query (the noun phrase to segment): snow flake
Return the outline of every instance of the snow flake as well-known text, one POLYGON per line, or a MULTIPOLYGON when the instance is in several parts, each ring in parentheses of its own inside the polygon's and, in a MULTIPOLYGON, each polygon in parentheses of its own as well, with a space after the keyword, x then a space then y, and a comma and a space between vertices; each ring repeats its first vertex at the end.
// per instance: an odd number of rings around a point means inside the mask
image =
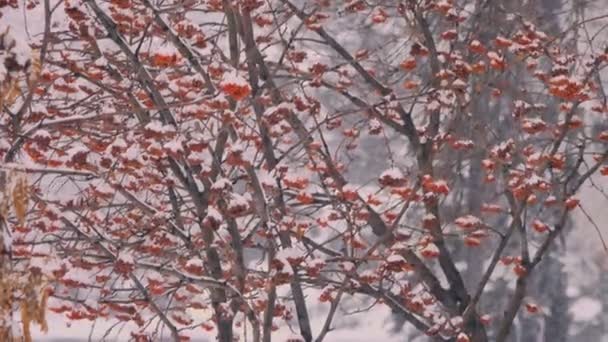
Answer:
POLYGON ((88 271, 84 269, 72 267, 63 275, 62 279, 66 284, 78 286, 89 284, 92 278, 92 274, 88 271))
POLYGON ((163 131, 163 126, 161 122, 156 120, 149 122, 144 128, 144 129, 157 133, 162 133, 163 131))
POLYGON ((249 208, 249 200, 245 196, 233 193, 230 198, 227 209, 229 213, 233 215, 238 216, 245 213, 249 208))
POLYGON ((467 83, 460 79, 456 79, 453 83, 452 81, 452 87, 456 89, 466 89, 467 87, 467 83))
POLYGON ((589 322, 602 314, 602 307, 601 302, 595 299, 588 297, 583 297, 578 299, 571 305, 569 310, 571 313, 574 321, 579 322, 589 322))
POLYGON ((196 257, 193 258, 187 261, 186 266, 187 267, 203 267, 203 262, 200 258, 196 257))
POLYGON ((154 270, 149 270, 151 271, 146 272, 145 277, 150 283, 163 283, 165 280, 162 275, 158 272, 154 270))
POLYGON ((221 81, 220 86, 223 92, 229 95, 236 100, 241 100, 247 96, 251 91, 248 82, 234 70, 224 73, 222 83, 221 81))
POLYGON ((379 183, 384 186, 391 186, 391 187, 404 185, 406 183, 406 179, 400 169, 394 167, 384 171, 379 178, 379 183))
POLYGON ((232 182, 228 179, 223 177, 216 180, 211 187, 212 192, 213 191, 219 191, 228 190, 232 189, 232 182))
POLYGON ((338 265, 347 272, 350 272, 356 269, 356 265, 353 262, 347 261, 339 263, 341 264, 338 265))
POLYGON ((434 258, 438 257, 440 253, 438 247, 433 243, 428 243, 427 245, 422 248, 420 252, 423 257, 428 258, 434 258))
POLYGON ((213 220, 213 221, 218 223, 222 222, 223 218, 223 217, 219 211, 213 207, 209 206, 207 210, 207 215, 205 219, 208 220, 213 220))
POLYGON ((51 136, 49 132, 43 129, 40 129, 38 130, 31 136, 35 139, 44 139, 51 138, 51 136))
POLYGON ((536 174, 532 174, 532 175, 528 177, 525 181, 525 184, 531 186, 537 186, 545 182, 543 179, 536 174))
POLYGON ((464 332, 460 332, 457 337, 456 342, 469 342, 470 340, 470 338, 464 332))
POLYGON ((181 139, 174 139, 164 144, 163 147, 169 152, 176 155, 184 152, 181 139))
POLYGON ((304 259, 304 255, 303 251, 300 250, 293 247, 288 247, 290 248, 285 248, 278 251, 276 255, 276 258, 280 260, 286 260, 291 263, 295 262, 299 262, 300 260, 304 259))
POLYGON ((67 153, 70 159, 74 158, 75 156, 83 154, 87 154, 89 153, 89 149, 84 146, 75 146, 68 150, 67 153))
POLYGON ((133 255, 131 253, 127 252, 121 252, 117 258, 117 260, 126 264, 131 264, 131 265, 135 264, 135 260, 133 255))
POLYGON ((385 260, 389 263, 398 263, 405 262, 405 260, 402 255, 396 254, 392 254, 385 260))
POLYGON ((113 143, 110 146, 110 148, 113 147, 124 149, 128 147, 129 146, 125 140, 119 137, 120 138, 115 139, 113 143))
POLYGON ((482 220, 475 216, 471 215, 466 215, 456 219, 454 222, 457 225, 461 228, 465 229, 469 229, 478 228, 483 225, 483 224, 482 220))
POLYGON ((293 333, 286 337, 286 338, 285 342, 303 342, 305 341, 301 335, 294 333, 293 333))

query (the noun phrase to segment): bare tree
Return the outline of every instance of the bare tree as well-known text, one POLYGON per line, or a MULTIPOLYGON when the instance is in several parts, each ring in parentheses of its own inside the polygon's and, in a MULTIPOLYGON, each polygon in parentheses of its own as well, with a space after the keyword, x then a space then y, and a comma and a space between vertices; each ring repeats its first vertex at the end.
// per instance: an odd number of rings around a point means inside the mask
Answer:
MULTIPOLYGON (((168 338, 178 342, 208 334, 223 342, 238 340, 271 341, 281 331, 292 330, 295 341, 328 341, 354 303, 365 303, 352 311, 370 315, 387 306, 408 331, 439 341, 511 341, 516 320, 522 341, 540 337, 532 325, 545 326, 545 340, 567 340, 566 281, 558 256, 558 239, 567 239, 572 211, 580 210, 579 190, 595 176, 608 173, 608 131, 595 128, 584 114, 605 115, 607 111, 600 74, 608 61, 608 56, 592 38, 575 54, 570 43, 577 33, 608 16, 574 17, 568 25, 544 20, 532 3, 521 1, 351 1, 347 2, 278 0, 104 1, 68 1, 39 4, 44 28, 32 45, 43 67, 34 85, 24 80, 29 76, 12 74, 3 50, 0 73, 21 80, 11 101, 3 101, 0 128, 1 169, 29 175, 8 188, 25 198, 2 213, 12 259, 3 258, 3 266, 36 273, 36 293, 50 295, 48 309, 74 321, 106 318, 116 322, 104 335, 147 341, 168 338), (551 314, 539 319, 546 301, 552 303, 551 314)), ((559 10, 541 6, 540 13, 559 10)))

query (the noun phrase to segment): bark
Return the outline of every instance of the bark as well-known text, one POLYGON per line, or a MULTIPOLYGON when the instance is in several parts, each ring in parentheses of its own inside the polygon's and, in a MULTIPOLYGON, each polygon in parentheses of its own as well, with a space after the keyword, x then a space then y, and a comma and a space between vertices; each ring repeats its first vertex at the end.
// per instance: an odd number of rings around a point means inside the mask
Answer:
POLYGON ((565 342, 569 341, 569 329, 571 318, 569 314, 569 299, 566 295, 566 291, 568 284, 567 274, 564 272, 562 263, 558 259, 559 251, 548 258, 545 265, 547 276, 543 278, 538 288, 546 292, 549 305, 548 306, 550 312, 545 319, 544 330, 544 342, 565 342))

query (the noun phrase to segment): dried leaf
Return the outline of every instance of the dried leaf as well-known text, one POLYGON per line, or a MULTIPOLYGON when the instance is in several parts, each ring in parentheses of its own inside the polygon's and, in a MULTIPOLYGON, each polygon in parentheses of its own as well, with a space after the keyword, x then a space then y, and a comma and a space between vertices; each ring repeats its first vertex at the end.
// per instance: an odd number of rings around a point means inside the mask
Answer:
POLYGON ((19 222, 22 226, 25 222, 25 217, 27 212, 28 202, 28 186, 27 181, 25 177, 19 177, 16 182, 14 186, 12 195, 13 199, 13 208, 14 206, 16 216, 19 222))

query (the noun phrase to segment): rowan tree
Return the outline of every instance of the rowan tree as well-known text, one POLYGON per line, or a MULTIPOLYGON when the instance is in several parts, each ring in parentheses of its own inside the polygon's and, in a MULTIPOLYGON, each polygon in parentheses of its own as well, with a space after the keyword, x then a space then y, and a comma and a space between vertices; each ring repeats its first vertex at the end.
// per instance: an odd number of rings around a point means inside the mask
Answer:
MULTIPOLYGON (((72 322, 106 320, 127 326, 132 341, 153 341, 169 335, 175 342, 213 335, 220 341, 271 341, 277 330, 293 328, 293 341, 330 340, 339 308, 356 299, 369 304, 362 316, 384 305, 415 329, 438 341, 507 341, 517 313, 543 314, 543 306, 529 296, 529 279, 544 266, 544 258, 564 232, 568 218, 581 206, 578 191, 594 177, 608 174, 608 130, 595 130, 594 120, 606 120, 606 99, 600 74, 608 62, 608 55, 598 39, 587 38, 584 50, 567 43, 574 33, 608 16, 591 17, 551 34, 543 32, 531 11, 479 1, 421 0, 394 1, 198 0, 178 1, 130 0, 44 0, 0 5, 17 7, 37 18, 41 29, 26 49, 10 50, 19 43, 8 34, 0 35, 0 79, 3 83, 0 150, 6 180, 2 220, 4 241, 10 241, 2 263, 23 277, 36 275, 36 315, 44 307, 72 322), (483 28, 490 10, 503 16, 500 34, 483 28), (360 165, 369 155, 361 140, 373 144, 382 165, 360 165), (467 266, 479 268, 480 279, 467 279, 461 264, 462 249, 466 251, 467 266), (489 286, 498 276, 514 286, 498 293, 489 286), (313 307, 325 307, 322 324, 313 325, 313 307), (502 304, 497 311, 485 311, 488 302, 502 304), (365 33, 371 40, 363 45, 357 37, 365 33), (33 58, 41 70, 30 71, 33 58), (474 194, 479 202, 464 201, 474 194)), ((11 301, 7 311, 24 310, 27 302, 11 301)), ((9 298, 26 298, 16 289, 9 298)))

